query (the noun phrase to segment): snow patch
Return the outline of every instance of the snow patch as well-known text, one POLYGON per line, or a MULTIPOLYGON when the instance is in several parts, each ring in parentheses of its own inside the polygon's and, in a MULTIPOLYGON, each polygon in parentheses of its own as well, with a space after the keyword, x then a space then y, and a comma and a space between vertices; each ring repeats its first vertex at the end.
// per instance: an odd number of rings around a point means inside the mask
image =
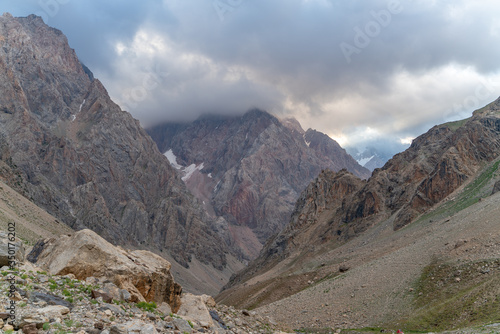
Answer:
POLYGON ((218 188, 222 180, 220 180, 214 187, 213 192, 215 192, 218 188))
POLYGON ((86 101, 86 99, 84 99, 79 108, 79 112, 81 112, 81 110, 86 101))
POLYGON ((181 178, 183 181, 187 181, 197 169, 198 171, 202 170, 204 167, 204 163, 199 164, 201 165, 196 166, 195 164, 191 164, 191 165, 185 168, 184 168, 183 172, 187 174, 181 178))
POLYGON ((210 178, 213 178, 211 173, 210 172, 207 176, 210 178))
POLYGON ((307 134, 303 134, 303 138, 305 143, 308 147, 310 146, 310 142, 309 142, 305 139, 306 135, 307 134))
POLYGON ((74 115, 71 116, 71 122, 75 121, 76 119, 76 114, 80 113, 84 104, 85 104, 86 100, 87 99, 84 99, 79 108, 78 112, 74 115))
POLYGON ((358 160, 357 161, 359 165, 364 166, 371 160, 376 156, 374 155, 368 158, 365 158, 358 160))
POLYGON ((176 160, 177 159, 175 155, 172 150, 173 149, 171 149, 164 153, 164 154, 167 158, 172 166, 173 167, 176 169, 180 169, 184 166, 179 165, 176 160))
MULTIPOLYGON (((186 167, 183 166, 177 163, 177 158, 173 152, 171 148, 168 151, 164 153, 164 154, 170 163, 172 167, 181 171, 181 172, 185 175, 181 177, 182 181, 187 181, 192 175, 196 170, 201 171, 204 167, 204 163, 202 163, 198 165, 192 164, 186 167)), ((207 177, 212 177, 210 173, 207 177)))

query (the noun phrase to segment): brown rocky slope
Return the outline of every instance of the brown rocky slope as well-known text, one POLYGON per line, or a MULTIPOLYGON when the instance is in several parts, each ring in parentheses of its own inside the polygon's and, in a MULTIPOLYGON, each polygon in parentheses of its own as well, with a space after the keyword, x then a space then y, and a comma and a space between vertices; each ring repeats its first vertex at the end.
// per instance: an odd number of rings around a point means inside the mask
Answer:
POLYGON ((38 205, 74 229, 90 228, 113 243, 147 248, 172 257, 186 268, 194 257, 207 266, 212 266, 221 270, 226 266, 228 250, 211 226, 211 221, 204 217, 203 210, 189 193, 177 174, 138 122, 111 101, 104 87, 81 63, 61 32, 44 24, 42 19, 33 15, 26 18, 15 18, 5 13, 0 19, 0 127, 3 167, 7 179, 15 175, 17 189, 38 205))
POLYGON ((362 167, 333 140, 326 135, 311 129, 304 131, 295 119, 286 119, 280 120, 266 112, 254 109, 239 117, 204 116, 194 122, 185 124, 173 124, 169 123, 149 129, 149 133, 158 145, 161 152, 168 152, 175 166, 198 166, 196 172, 183 178, 189 189, 203 201, 208 211, 225 219, 224 226, 220 229, 226 231, 226 238, 240 254, 243 258, 251 259, 256 257, 263 243, 272 235, 280 231, 287 223, 295 202, 304 188, 324 169, 339 170, 345 167, 359 177, 368 178, 371 172, 362 167))
MULTIPOLYGON (((422 214, 432 212, 437 204, 447 208, 448 202, 452 210, 445 211, 452 214, 473 203, 478 198, 471 196, 493 176, 497 174, 498 162, 492 163, 500 156, 500 99, 478 111, 468 120, 440 125, 414 140, 410 148, 392 159, 381 169, 377 169, 368 181, 362 181, 345 171, 337 173, 325 171, 303 192, 296 205, 290 224, 274 238, 269 241, 257 259, 246 269, 234 277, 224 291, 219 295, 218 300, 228 303, 245 307, 263 305, 293 295, 319 279, 328 279, 338 274, 338 269, 348 270, 353 264, 340 265, 351 255, 339 250, 347 247, 356 255, 355 249, 361 245, 371 245, 378 240, 380 248, 371 247, 371 253, 363 253, 357 261, 362 261, 386 254, 387 248, 381 244, 377 234, 383 229, 388 235, 398 233, 422 214), (481 186, 463 189, 473 181, 481 186), (467 190, 457 203, 458 193, 467 190), (364 234, 373 236, 360 242, 364 234)), ((490 195, 494 185, 489 183, 487 192, 483 192, 485 196, 490 195)))

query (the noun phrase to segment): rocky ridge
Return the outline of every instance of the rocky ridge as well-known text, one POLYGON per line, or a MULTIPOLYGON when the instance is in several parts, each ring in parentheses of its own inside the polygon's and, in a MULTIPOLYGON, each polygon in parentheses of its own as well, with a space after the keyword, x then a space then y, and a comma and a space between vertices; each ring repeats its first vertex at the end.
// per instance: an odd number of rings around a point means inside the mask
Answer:
POLYGON ((219 222, 219 231, 234 248, 238 250, 241 258, 250 259, 255 257, 265 241, 284 227, 288 220, 299 194, 322 169, 339 170, 346 167, 361 178, 369 177, 369 171, 360 166, 333 140, 324 134, 311 129, 304 131, 295 119, 279 119, 262 110, 252 110, 240 117, 204 116, 194 122, 186 124, 165 124, 149 129, 148 132, 156 142, 161 152, 165 152, 174 166, 185 173, 183 179, 190 190, 204 203, 207 210, 215 217, 224 217, 219 222))
POLYGON ((32 15, 26 18, 15 18, 5 13, 0 19, 0 38, 3 46, 0 50, 0 126, 1 170, 4 178, 11 181, 18 191, 61 221, 75 229, 90 228, 113 243, 138 247, 147 247, 156 252, 170 256, 185 267, 195 258, 206 266, 221 270, 226 267, 229 250, 214 230, 212 221, 204 213, 175 171, 137 121, 111 101, 104 87, 79 60, 63 33, 44 24, 41 18, 32 15))
POLYGON ((309 249, 311 245, 319 245, 341 243, 349 240, 377 223, 393 217, 393 228, 397 230, 407 225, 458 189, 487 164, 499 157, 500 151, 500 98, 465 121, 435 126, 425 134, 415 139, 409 149, 395 156, 381 169, 376 169, 369 180, 363 181, 345 171, 337 173, 325 171, 304 191, 297 203, 289 225, 282 232, 269 242, 257 261, 245 271, 249 272, 257 270, 266 263, 275 263, 293 254, 297 255, 309 249))
MULTIPOLYGON (((364 181, 345 171, 338 172, 324 171, 302 194, 297 203, 289 225, 279 234, 268 242, 258 258, 232 279, 216 300, 244 307, 254 307, 267 304, 283 307, 287 304, 278 300, 292 296, 317 281, 334 279, 358 265, 357 261, 342 263, 350 258, 349 253, 357 254, 360 247, 370 248, 371 252, 359 256, 371 259, 378 254, 386 254, 391 250, 381 243, 382 236, 398 235, 402 237, 419 217, 431 225, 435 219, 449 221, 449 217, 480 200, 481 196, 489 196, 498 177, 500 146, 500 99, 477 111, 470 119, 436 126, 423 135, 414 140, 410 148, 392 159, 381 169, 376 169, 369 180, 364 181), (428 220, 427 215, 438 217, 428 220)), ((311 307, 321 307, 313 302, 311 307)), ((307 293, 300 293, 302 299, 307 293)))

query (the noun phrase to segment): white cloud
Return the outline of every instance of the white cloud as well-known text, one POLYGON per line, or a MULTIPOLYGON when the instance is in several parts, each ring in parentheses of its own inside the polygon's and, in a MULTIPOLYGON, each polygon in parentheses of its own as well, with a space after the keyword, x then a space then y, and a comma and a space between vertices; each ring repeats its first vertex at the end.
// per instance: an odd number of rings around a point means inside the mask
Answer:
MULTIPOLYGON (((206 112, 240 114, 254 106, 278 113, 296 116, 305 128, 311 127, 329 134, 347 144, 373 142, 401 144, 401 138, 413 138, 435 124, 468 116, 475 109, 487 104, 499 96, 500 69, 498 39, 500 31, 497 15, 500 9, 500 2, 492 0, 464 1, 401 0, 402 12, 392 16, 389 24, 348 64, 339 47, 342 42, 352 43, 356 27, 363 27, 375 17, 370 13, 387 9, 387 0, 278 0, 274 1, 260 0, 244 1, 221 21, 210 1, 183 0, 128 2, 88 0, 84 2, 71 1, 60 7, 59 13, 50 18, 50 23, 63 31, 79 56, 104 83, 113 98, 145 124, 162 121, 191 120, 206 112)), ((25 15, 41 10, 37 0, 18 1, 6 0, 3 4, 6 11, 14 11, 14 15, 25 15)))

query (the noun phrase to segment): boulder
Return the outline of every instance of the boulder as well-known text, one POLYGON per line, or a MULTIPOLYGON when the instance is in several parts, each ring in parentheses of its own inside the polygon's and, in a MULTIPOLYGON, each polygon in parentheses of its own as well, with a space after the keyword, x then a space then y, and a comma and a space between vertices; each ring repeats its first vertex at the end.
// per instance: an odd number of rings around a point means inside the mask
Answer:
POLYGON ((186 319, 198 324, 202 327, 206 328, 210 328, 214 326, 212 318, 205 302, 205 300, 211 300, 205 296, 198 296, 188 293, 184 293, 181 298, 181 306, 177 313, 180 317, 181 316, 186 319))
POLYGON ((23 328, 27 325, 33 325, 38 328, 41 328, 44 323, 49 322, 50 318, 43 316, 39 314, 33 314, 29 315, 25 314, 26 315, 21 315, 21 317, 17 317, 14 323, 18 328, 23 328))
POLYGON ((108 310, 115 314, 120 314, 118 315, 124 316, 126 315, 125 311, 124 311, 119 307, 115 305, 106 303, 100 307, 99 310, 104 311, 108 310))
POLYGON ((135 321, 130 321, 126 323, 122 324, 115 325, 111 327, 109 333, 112 334, 157 334, 158 332, 152 324, 148 324, 143 322, 139 320, 133 320, 135 321))
POLYGON ((71 310, 73 308, 73 304, 62 298, 51 294, 47 294, 38 292, 28 292, 28 297, 31 302, 44 302, 50 305, 58 305, 66 307, 71 310))
POLYGON ((158 311, 164 315, 167 316, 171 314, 172 312, 172 310, 169 304, 165 303, 161 303, 157 308, 157 312, 158 311))
POLYGON ((205 295, 203 295, 200 296, 207 307, 216 307, 216 302, 212 296, 203 294, 205 295))
POLYGON ((129 290, 121 289, 120 290, 120 300, 128 302, 131 300, 131 294, 127 291, 129 290))
POLYGON ((346 264, 341 264, 339 267, 339 272, 343 273, 348 271, 350 268, 350 266, 346 264))
POLYGON ((57 318, 67 314, 70 312, 70 308, 60 305, 51 305, 39 309, 38 308, 37 313, 41 316, 49 318, 57 318))
POLYGON ((0 267, 5 266, 9 266, 9 254, 9 244, 14 245, 14 252, 15 260, 19 263, 24 262, 25 256, 25 249, 22 241, 17 238, 16 237, 14 242, 9 241, 9 236, 7 232, 0 232, 0 267))
POLYGON ((192 328, 189 323, 185 319, 179 318, 174 318, 173 321, 175 328, 183 333, 190 333, 192 332, 192 328))
POLYGON ((95 299, 102 298, 102 302, 103 301, 107 303, 111 303, 113 301, 113 297, 106 293, 105 291, 101 290, 92 290, 91 293, 92 298, 95 299))
POLYGON ((119 288, 127 290, 130 294, 130 301, 135 302, 145 301, 149 302, 153 301, 159 304, 165 302, 169 304, 174 312, 178 310, 181 303, 180 298, 183 288, 175 282, 170 272, 171 264, 163 258, 148 251, 141 250, 129 251, 114 246, 92 231, 88 230, 81 230, 70 236, 63 236, 57 239, 47 239, 39 242, 44 249, 34 246, 38 253, 36 264, 53 275, 62 275, 73 274, 80 280, 84 280, 89 277, 93 277, 110 281, 119 288))
POLYGON ((38 330, 36 324, 27 324, 22 327, 22 330, 24 334, 37 334, 38 332, 38 330))

